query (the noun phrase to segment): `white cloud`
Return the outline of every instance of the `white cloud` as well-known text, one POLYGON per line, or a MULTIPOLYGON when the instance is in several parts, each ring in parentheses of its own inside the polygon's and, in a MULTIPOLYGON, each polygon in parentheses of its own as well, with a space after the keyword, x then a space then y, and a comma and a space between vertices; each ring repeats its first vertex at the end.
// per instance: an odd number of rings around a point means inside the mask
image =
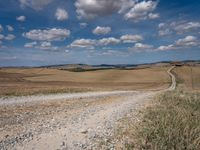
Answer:
POLYGON ((158 1, 157 3, 157 1, 148 0, 150 1, 143 0, 145 1, 131 0, 77 0, 75 3, 76 9, 77 7, 76 11, 79 19, 85 18, 86 19, 92 19, 99 16, 103 16, 110 15, 113 13, 125 14, 124 17, 128 20, 130 19, 136 21, 147 19, 154 19, 159 18, 159 14, 155 13, 151 13, 156 9, 158 1))
POLYGON ((161 16, 157 13, 151 13, 148 15, 149 19, 156 19, 160 17, 161 16))
POLYGON ((63 21, 68 19, 68 14, 66 10, 61 8, 57 8, 55 15, 56 19, 60 21, 63 21))
POLYGON ((129 9, 135 5, 136 0, 121 0, 120 3, 121 3, 120 10, 117 12, 120 14, 124 13, 129 9))
POLYGON ((58 47, 52 46, 51 42, 43 41, 45 42, 40 42, 42 43, 38 46, 35 47, 38 48, 42 50, 54 50, 52 51, 58 50, 58 47))
POLYGON ((178 49, 172 44, 170 45, 164 46, 160 46, 156 49, 162 51, 171 50, 178 49))
POLYGON ((143 37, 140 35, 124 35, 119 38, 124 42, 122 43, 133 43, 138 42, 143 40, 143 37))
POLYGON ((127 49, 131 52, 135 52, 148 51, 152 51, 153 49, 153 45, 150 45, 141 43, 137 43, 132 47, 131 47, 127 49))
POLYGON ((9 40, 10 41, 16 38, 15 35, 11 34, 9 34, 3 38, 6 40, 9 40))
POLYGON ((149 14, 156 9, 157 6, 157 2, 155 1, 151 1, 151 0, 149 1, 143 1, 138 3, 133 6, 129 12, 125 14, 125 19, 130 20, 136 21, 143 20, 147 19, 149 14))
POLYGON ((108 37, 110 38, 104 38, 99 40, 99 44, 102 45, 114 45, 120 43, 120 40, 113 37, 108 37))
POLYGON ((104 35, 109 33, 110 31, 111 33, 111 28, 109 27, 102 27, 98 26, 93 30, 93 34, 100 35, 104 35))
POLYGON ((32 48, 37 45, 37 42, 35 40, 34 42, 28 43, 27 43, 23 46, 26 48, 32 48))
POLYGON ((165 36, 171 34, 172 32, 168 25, 165 23, 160 23, 158 26, 158 32, 159 36, 165 36))
POLYGON ((95 44, 96 44, 96 40, 88 39, 78 39, 74 41, 73 41, 69 47, 82 48, 86 48, 93 49, 95 44))
POLYGON ((77 0, 75 3, 76 8, 77 8, 76 12, 77 12, 79 18, 84 18, 89 19, 100 16, 104 16, 109 15, 115 12, 122 13, 128 9, 132 6, 133 6, 134 2, 133 0, 77 0))
POLYGON ((161 23, 158 25, 159 31, 159 35, 161 36, 168 35, 174 33, 181 34, 189 32, 192 32, 197 30, 200 29, 200 22, 194 22, 180 21, 176 21, 178 22, 167 23, 169 24, 165 23, 161 23))
POLYGON ((194 36, 186 36, 185 38, 177 40, 176 43, 177 46, 197 46, 199 43, 196 37, 194 36))
POLYGON ((83 48, 94 49, 95 46, 102 46, 113 45, 117 44, 121 42, 120 39, 119 39, 112 37, 108 37, 110 38, 105 38, 97 40, 93 39, 78 39, 74 41, 69 45, 66 47, 71 48, 83 48))
POLYGON ((45 50, 58 50, 58 47, 52 46, 51 42, 47 41, 42 41, 44 42, 39 43, 35 41, 33 42, 27 43, 23 46, 26 48, 31 48, 45 50))
POLYGON ((0 23, 0 32, 4 31, 3 30, 3 27, 0 23))
POLYGON ((27 7, 33 8, 33 9, 37 10, 41 10, 42 9, 49 4, 55 0, 19 0, 20 4, 20 5, 22 8, 27 7))
POLYGON ((139 49, 150 49, 154 47, 151 45, 140 43, 136 43, 134 47, 134 48, 139 49))
POLYGON ((23 22, 27 19, 26 18, 25 16, 20 16, 15 18, 17 19, 15 20, 23 22))
POLYGON ((175 22, 171 24, 171 27, 176 31, 179 33, 181 33, 188 32, 193 30, 200 29, 200 23, 198 22, 187 22, 181 23, 175 22))
POLYGON ((174 44, 172 44, 165 46, 161 46, 156 49, 157 50, 165 51, 166 50, 172 50, 186 48, 198 46, 200 46, 200 41, 196 38, 198 37, 192 36, 186 36, 185 38, 179 39, 177 41, 176 40, 174 44))
POLYGON ((53 29, 43 30, 37 30, 35 29, 25 33, 23 33, 23 36, 29 39, 39 41, 60 41, 65 39, 69 37, 70 35, 70 31, 66 29, 65 29, 51 28, 53 29))
POLYGON ((8 31, 12 32, 13 30, 14 32, 14 28, 10 25, 5 26, 7 27, 8 31))

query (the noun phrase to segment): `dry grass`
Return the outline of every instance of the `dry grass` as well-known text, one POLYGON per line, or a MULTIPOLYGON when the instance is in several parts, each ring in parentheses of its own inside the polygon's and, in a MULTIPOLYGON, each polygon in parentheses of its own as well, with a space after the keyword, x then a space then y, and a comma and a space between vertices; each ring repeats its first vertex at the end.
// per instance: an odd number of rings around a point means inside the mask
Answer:
POLYGON ((26 95, 39 94, 69 92, 73 92, 105 90, 136 90, 160 89, 165 88, 169 85, 170 79, 166 72, 167 68, 157 67, 150 68, 133 70, 113 70, 115 69, 107 70, 102 70, 83 72, 73 72, 61 70, 53 69, 40 68, 24 69, 21 68, 3 69, 0 70, 0 95, 26 95))
POLYGON ((200 93, 187 93, 179 91, 175 92, 168 92, 160 96, 159 97, 156 105, 148 107, 143 113, 142 120, 137 124, 132 121, 131 123, 131 118, 125 118, 125 123, 129 125, 125 128, 119 130, 118 135, 120 138, 125 136, 127 140, 123 146, 124 149, 142 149, 169 150, 181 150, 185 149, 190 150, 200 150, 200 93))
POLYGON ((178 79, 179 87, 187 90, 200 90, 200 67, 198 66, 185 66, 181 67, 177 67, 174 71, 176 74, 178 79))

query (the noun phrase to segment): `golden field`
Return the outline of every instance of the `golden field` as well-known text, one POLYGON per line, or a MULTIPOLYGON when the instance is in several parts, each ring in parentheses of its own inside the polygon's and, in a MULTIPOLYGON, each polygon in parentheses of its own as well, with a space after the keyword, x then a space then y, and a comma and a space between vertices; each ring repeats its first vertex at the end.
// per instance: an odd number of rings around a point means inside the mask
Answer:
POLYGON ((27 69, 17 68, 4 68, 0 70, 0 95, 22 95, 35 94, 46 93, 69 92, 94 91, 99 90, 141 90, 162 89, 168 87, 170 83, 170 78, 166 72, 169 67, 150 67, 143 69, 121 70, 117 69, 101 70, 94 71, 76 72, 72 72, 64 70, 53 69, 43 68, 31 68, 27 69))

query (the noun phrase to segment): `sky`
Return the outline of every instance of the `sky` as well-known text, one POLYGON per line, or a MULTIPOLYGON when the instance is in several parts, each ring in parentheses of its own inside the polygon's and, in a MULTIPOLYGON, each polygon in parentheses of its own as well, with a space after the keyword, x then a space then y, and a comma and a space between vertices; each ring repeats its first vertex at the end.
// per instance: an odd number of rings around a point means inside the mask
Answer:
POLYGON ((78 63, 95 65, 100 64, 136 64, 149 63, 163 61, 200 60, 200 0, 108 0, 5 0, 0 0, 0 66, 39 66, 61 64, 78 64, 78 63))

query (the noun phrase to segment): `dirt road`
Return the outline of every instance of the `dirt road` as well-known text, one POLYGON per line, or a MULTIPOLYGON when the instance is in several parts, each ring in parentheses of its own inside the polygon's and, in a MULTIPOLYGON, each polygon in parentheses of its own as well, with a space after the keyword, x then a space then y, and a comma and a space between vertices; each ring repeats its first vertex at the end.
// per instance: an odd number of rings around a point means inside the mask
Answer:
MULTIPOLYGON (((48 150, 63 149, 75 150, 82 149, 98 149, 99 140, 108 140, 105 138, 112 135, 115 128, 116 122, 129 112, 134 112, 147 102, 153 98, 159 91, 115 91, 111 92, 93 92, 74 94, 62 94, 42 96, 16 97, 0 98, 0 149, 22 149, 26 150, 33 149, 39 150, 48 149, 48 150)), ((176 83, 175 76, 171 73, 172 67, 168 72, 172 79, 172 84, 168 90, 172 90, 175 89, 176 83)), ((111 148, 113 148, 111 144, 111 148)))

